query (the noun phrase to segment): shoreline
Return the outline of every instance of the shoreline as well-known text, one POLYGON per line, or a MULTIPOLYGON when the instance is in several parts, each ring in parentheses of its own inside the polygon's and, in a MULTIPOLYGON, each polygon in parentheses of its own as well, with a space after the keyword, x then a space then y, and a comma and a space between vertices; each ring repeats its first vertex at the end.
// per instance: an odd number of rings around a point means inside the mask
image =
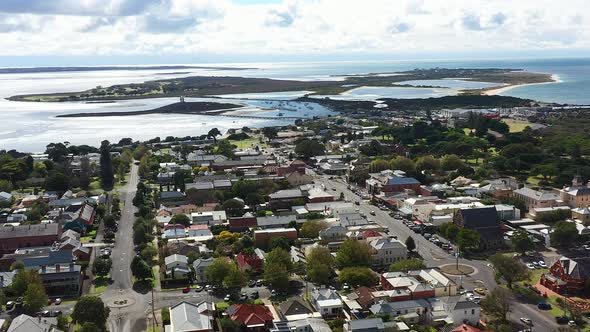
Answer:
POLYGON ((551 77, 552 81, 550 82, 536 83, 516 84, 504 86, 499 87, 486 90, 485 89, 481 94, 491 96, 495 95, 499 95, 514 88, 526 86, 538 85, 551 84, 559 83, 563 82, 559 77, 557 74, 552 74, 551 77))

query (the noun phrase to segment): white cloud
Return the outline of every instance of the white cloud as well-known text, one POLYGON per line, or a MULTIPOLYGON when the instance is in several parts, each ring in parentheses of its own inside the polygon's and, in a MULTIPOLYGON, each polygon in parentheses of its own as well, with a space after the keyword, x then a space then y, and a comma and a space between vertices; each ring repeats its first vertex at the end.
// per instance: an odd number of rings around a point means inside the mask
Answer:
POLYGON ((449 52, 536 50, 549 49, 590 49, 590 12, 578 10, 587 4, 586 0, 555 1, 551 0, 444 0, 368 0, 364 1, 342 0, 286 0, 279 4, 265 4, 241 6, 225 0, 31 0, 1 0, 0 5, 0 37, 3 55, 40 55, 203 54, 238 54, 291 55, 349 53, 363 52, 385 54, 449 52))

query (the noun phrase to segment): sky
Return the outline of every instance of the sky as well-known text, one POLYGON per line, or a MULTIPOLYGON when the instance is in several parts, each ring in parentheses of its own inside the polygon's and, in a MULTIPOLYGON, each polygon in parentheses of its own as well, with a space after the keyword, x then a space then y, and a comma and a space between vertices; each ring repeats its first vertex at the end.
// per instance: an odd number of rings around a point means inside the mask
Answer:
POLYGON ((139 62, 187 62, 244 62, 313 59, 319 60, 372 58, 385 59, 460 57, 464 58, 548 56, 561 57, 590 55, 590 11, 582 9, 587 7, 587 0, 350 0, 53 0, 0 0, 0 65, 47 65, 58 59, 86 59, 91 62, 97 59, 135 59, 139 62))

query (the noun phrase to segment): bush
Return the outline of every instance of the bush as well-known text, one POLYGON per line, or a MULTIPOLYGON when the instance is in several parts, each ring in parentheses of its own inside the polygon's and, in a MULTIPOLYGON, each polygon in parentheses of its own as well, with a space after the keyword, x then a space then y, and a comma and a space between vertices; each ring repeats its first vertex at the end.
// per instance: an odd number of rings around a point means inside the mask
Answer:
POLYGON ((170 323, 170 308, 166 307, 161 309, 161 315, 163 323, 163 325, 169 325, 170 323))

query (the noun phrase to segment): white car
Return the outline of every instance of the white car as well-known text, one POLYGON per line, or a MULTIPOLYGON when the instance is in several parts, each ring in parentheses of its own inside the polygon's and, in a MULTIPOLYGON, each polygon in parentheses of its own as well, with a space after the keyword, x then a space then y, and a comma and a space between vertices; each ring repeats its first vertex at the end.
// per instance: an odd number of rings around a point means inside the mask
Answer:
POLYGON ((526 265, 528 269, 534 270, 535 268, 533 264, 529 263, 526 264, 526 265))
POLYGON ((545 268, 547 268, 548 267, 544 261, 539 261, 538 263, 540 267, 545 268))
POLYGON ((532 326, 532 320, 528 318, 524 317, 521 317, 520 320, 524 323, 530 326, 532 326))

